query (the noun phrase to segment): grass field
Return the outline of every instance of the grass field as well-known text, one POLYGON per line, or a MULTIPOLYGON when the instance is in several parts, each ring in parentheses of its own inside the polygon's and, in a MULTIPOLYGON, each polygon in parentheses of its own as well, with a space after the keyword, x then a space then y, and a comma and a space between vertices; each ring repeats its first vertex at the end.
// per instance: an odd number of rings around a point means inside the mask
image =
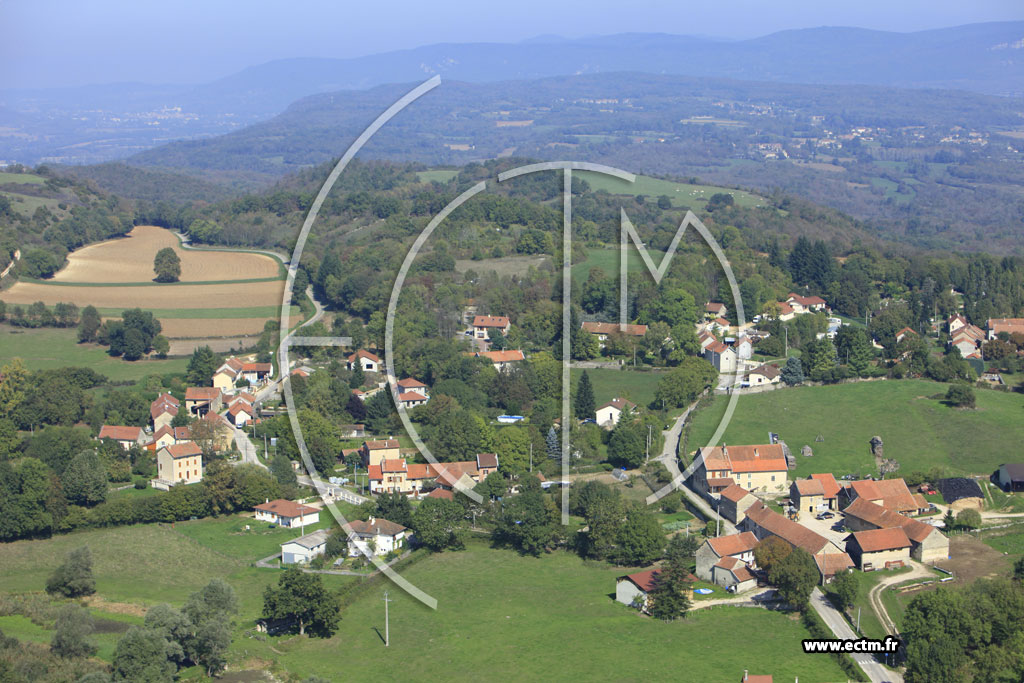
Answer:
POLYGON ((0 184, 44 184, 46 179, 38 175, 26 173, 22 173, 0 172, 0 184))
POLYGON ((420 182, 435 182, 445 183, 458 174, 459 170, 441 169, 434 169, 430 170, 417 172, 416 174, 420 182))
POLYGON ((58 207, 62 200, 58 199, 39 197, 12 192, 0 192, 0 193, 10 199, 12 208, 22 215, 31 217, 39 207, 45 206, 50 210, 60 214, 58 207))
MULTIPOLYGON (((606 277, 617 281, 619 275, 621 251, 615 248, 592 248, 587 250, 587 259, 582 262, 573 264, 571 269, 575 283, 580 284, 586 281, 592 268, 597 267, 604 271, 606 277)), ((627 271, 631 273, 638 272, 646 272, 646 266, 638 251, 631 244, 627 254, 627 271)), ((661 262, 664 253, 650 248, 648 252, 657 267, 661 262)))
POLYGON ((545 262, 550 262, 551 258, 545 254, 537 256, 515 256, 483 259, 479 260, 465 259, 457 260, 455 266, 456 271, 464 273, 469 270, 473 270, 479 274, 493 271, 499 276, 521 276, 527 274, 530 268, 540 268, 545 262))
MULTIPOLYGON (((268 523, 255 521, 252 517, 237 515, 176 523, 175 530, 206 547, 215 549, 220 553, 248 562, 266 557, 280 551, 280 544, 288 540, 302 535, 302 530, 277 527, 272 529, 268 523)), ((331 520, 330 513, 325 511, 321 516, 321 521, 314 525, 306 525, 304 533, 328 527, 331 520)))
MULTIPOLYGON (((890 380, 815 387, 800 387, 741 397, 723 440, 729 444, 766 444, 769 430, 778 433, 797 454, 804 444, 812 446, 814 457, 797 457, 795 476, 804 477, 813 472, 876 474, 868 443, 873 434, 882 436, 885 456, 899 461, 903 472, 941 466, 956 472, 988 474, 1006 460, 1008 453, 1016 453, 1024 436, 1024 398, 1020 394, 978 390, 976 410, 957 410, 930 396, 945 394, 948 385, 922 380, 890 380), (821 442, 814 441, 819 434, 825 439, 821 442)), ((712 405, 695 416, 688 446, 691 451, 706 444, 720 420, 726 406, 725 396, 717 396, 712 405)))
POLYGON ((0 324, 0 358, 6 359, 20 357, 30 370, 42 370, 73 366, 91 368, 115 381, 139 380, 147 375, 159 375, 184 372, 188 362, 188 358, 176 358, 164 360, 144 360, 129 362, 107 355, 106 348, 93 344, 83 345, 77 343, 76 330, 51 328, 27 329, 0 324))
POLYGON ((731 194, 739 207, 754 207, 767 205, 764 198, 747 192, 708 185, 694 185, 669 181, 639 175, 633 183, 609 176, 587 171, 577 171, 575 175, 585 180, 594 191, 605 190, 612 194, 635 195, 644 195, 654 198, 664 195, 669 197, 675 207, 687 206, 694 209, 703 208, 712 195, 718 193, 731 194))
POLYGON ((526 680, 574 678, 580 680, 657 680, 675 678, 712 683, 738 681, 744 671, 773 674, 777 680, 836 681, 847 678, 831 659, 804 656, 799 641, 808 634, 794 617, 758 609, 716 608, 692 614, 684 620, 668 623, 646 618, 612 599, 616 577, 630 571, 587 562, 561 551, 535 559, 473 543, 465 551, 432 556, 408 568, 402 575, 439 600, 434 612, 391 586, 379 585, 367 591, 344 612, 338 633, 329 640, 274 638, 267 643, 235 641, 234 651, 243 647, 251 655, 275 661, 298 679, 315 674, 330 680, 396 679, 410 675, 408 653, 415 653, 415 678, 434 680, 526 680), (383 648, 383 590, 390 594, 390 649, 383 648), (724 642, 743 643, 742 648, 723 654, 724 642))
MULTIPOLYGON (((629 370, 615 370, 599 368, 586 370, 593 387, 596 403, 599 406, 617 397, 626 398, 642 407, 646 407, 653 401, 658 382, 663 373, 633 371, 629 370)), ((579 369, 571 369, 572 381, 577 381, 583 370, 579 369)))

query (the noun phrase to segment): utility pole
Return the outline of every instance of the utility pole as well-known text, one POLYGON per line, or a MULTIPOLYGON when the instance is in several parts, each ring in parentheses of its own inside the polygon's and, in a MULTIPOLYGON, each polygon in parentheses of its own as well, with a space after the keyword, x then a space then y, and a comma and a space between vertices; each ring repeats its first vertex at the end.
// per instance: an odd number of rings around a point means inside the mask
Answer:
POLYGON ((392 601, 388 597, 388 593, 386 590, 384 593, 385 611, 385 647, 389 647, 389 618, 388 603, 392 601))
POLYGON ((788 358, 788 326, 784 326, 785 336, 785 344, 784 357, 788 358))
POLYGON ((530 447, 530 471, 532 474, 533 466, 533 443, 531 440, 530 447))
POLYGON ((650 424, 648 427, 648 433, 646 443, 646 451, 645 464, 649 463, 649 452, 652 439, 652 427, 650 424))

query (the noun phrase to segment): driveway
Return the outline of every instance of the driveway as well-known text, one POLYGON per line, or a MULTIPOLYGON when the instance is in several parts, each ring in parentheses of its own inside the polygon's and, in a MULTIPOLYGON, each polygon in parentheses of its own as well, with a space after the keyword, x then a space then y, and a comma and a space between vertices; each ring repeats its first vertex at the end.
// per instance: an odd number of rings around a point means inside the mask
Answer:
POLYGON ((870 591, 868 597, 872 608, 886 632, 892 635, 898 635, 899 631, 893 621, 889 616, 881 599, 883 591, 890 586, 919 579, 934 578, 932 571, 926 566, 913 560, 908 560, 908 564, 912 567, 912 572, 903 572, 887 576, 879 581, 870 591))
POLYGON ((843 513, 833 511, 834 518, 823 520, 818 520, 814 514, 805 512, 800 513, 799 523, 809 529, 830 540, 843 549, 845 549, 844 539, 851 533, 845 530, 836 530, 831 527, 844 519, 843 513))

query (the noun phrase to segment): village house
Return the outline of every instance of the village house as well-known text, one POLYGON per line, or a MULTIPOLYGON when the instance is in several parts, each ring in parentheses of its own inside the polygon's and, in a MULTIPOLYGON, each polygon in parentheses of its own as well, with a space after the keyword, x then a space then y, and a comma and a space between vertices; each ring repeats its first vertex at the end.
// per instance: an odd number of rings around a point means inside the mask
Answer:
POLYGON ((400 392, 415 392, 429 398, 429 387, 425 384, 413 378, 406 378, 396 382, 400 392))
POLYGON ((891 528, 867 530, 852 533, 846 540, 846 552, 861 570, 901 567, 910 559, 911 542, 902 528, 891 528))
POLYGON ((1000 487, 1009 492, 1013 492, 1024 491, 1024 463, 1010 463, 1000 465, 996 475, 1000 487))
POLYGON ((1013 334, 1024 334, 1024 318, 992 318, 987 320, 987 333, 988 339, 996 339, 1000 333, 1013 334))
POLYGON ((289 500, 283 499, 276 499, 272 501, 266 500, 264 504, 259 504, 254 507, 254 516, 256 520, 266 522, 288 528, 292 528, 319 523, 319 509, 289 500))
POLYGON ((723 318, 727 315, 728 309, 725 304, 718 302, 709 302, 705 304, 705 317, 709 319, 723 318))
POLYGON ((727 334, 731 326, 730 322, 724 318, 716 318, 708 323, 707 328, 708 329, 718 335, 722 335, 727 334))
POLYGON ((128 450, 134 445, 142 446, 146 444, 149 440, 146 435, 145 430, 139 427, 106 425, 102 425, 98 435, 98 440, 111 439, 117 442, 123 449, 128 450))
MULTIPOLYGON (((634 607, 646 613, 648 602, 648 594, 654 589, 656 577, 658 573, 657 568, 632 574, 621 576, 616 579, 616 601, 629 606, 634 607)), ((693 594, 692 588, 687 591, 688 597, 692 600, 693 594)), ((696 580, 696 577, 691 576, 691 580, 696 580)))
POLYGON ((778 310, 778 314, 777 318, 781 321, 788 321, 793 319, 796 315, 794 308, 788 302, 782 301, 784 302, 777 302, 775 305, 778 310))
MULTIPOLYGON (((714 578, 714 568, 723 558, 734 558, 746 564, 754 562, 753 551, 760 541, 750 531, 746 532, 706 539, 696 552, 696 573, 699 578, 706 581, 717 583, 714 578)), ((718 583, 726 587, 731 584, 718 583)))
POLYGON ((698 336, 698 340, 701 346, 701 350, 698 355, 703 355, 704 351, 711 345, 717 342, 718 340, 714 334, 706 330, 702 330, 698 336))
POLYGON ((748 360, 752 357, 753 349, 752 341, 745 335, 741 335, 735 342, 731 344, 740 360, 748 360))
POLYGON ((256 417, 256 410, 252 404, 252 402, 244 397, 240 396, 234 398, 230 403, 227 415, 227 419, 236 427, 243 427, 256 417))
POLYGON ((696 457, 700 461, 694 473, 694 480, 699 488, 709 492, 708 480, 715 478, 732 478, 734 483, 751 492, 763 491, 774 492, 786 491, 788 466, 782 447, 778 444, 763 444, 759 445, 724 446, 698 449, 696 457))
POLYGON ((222 390, 216 387, 190 387, 186 388, 185 403, 188 413, 194 416, 202 416, 209 412, 219 413, 223 406, 223 397, 222 390))
POLYGON ((216 452, 221 452, 231 449, 234 439, 235 427, 227 418, 215 412, 211 411, 194 423, 191 430, 193 439, 202 446, 216 452))
POLYGON ((174 428, 169 426, 164 426, 154 432, 152 440, 146 447, 155 450, 177 443, 174 434, 174 428))
POLYGON ((396 459, 400 458, 400 449, 399 442, 394 439, 389 439, 385 440, 376 440, 364 441, 360 448, 363 467, 379 465, 386 459, 396 459))
POLYGON ((595 336, 599 343, 599 348, 604 348, 606 341, 610 335, 616 334, 620 334, 628 337, 641 338, 648 332, 648 325, 630 324, 626 324, 623 329, 619 323, 597 322, 583 322, 581 328, 585 331, 595 336))
POLYGON ((794 313, 798 315, 802 314, 828 310, 825 300, 817 296, 802 296, 794 293, 790 293, 785 302, 791 307, 794 313))
POLYGON ((740 593, 757 587, 757 581, 748 564, 734 557, 724 557, 712 567, 712 582, 736 593, 740 593))
POLYGON ((838 498, 841 487, 832 473, 815 473, 810 475, 810 478, 820 482, 823 490, 823 499, 827 510, 834 511, 839 509, 839 505, 838 498))
POLYGON ((745 520, 739 527, 744 531, 752 531, 759 541, 773 535, 796 547, 800 547, 809 553, 815 560, 823 581, 829 582, 837 572, 853 566, 852 559, 833 542, 806 527, 779 514, 761 503, 757 503, 748 510, 745 520))
POLYGON ((474 338, 486 341, 490 340, 492 331, 500 331, 503 335, 507 335, 510 329, 510 322, 508 317, 500 316, 476 315, 473 319, 472 324, 473 334, 474 338))
POLYGON ((476 455, 476 465, 478 473, 478 480, 482 481, 490 475, 498 470, 499 466, 499 462, 497 454, 493 453, 482 453, 476 455))
POLYGON ((417 406, 426 404, 430 398, 416 391, 407 391, 405 392, 398 392, 396 395, 396 402, 406 409, 411 409, 417 406))
POLYGON ((355 557, 361 554, 374 554, 378 556, 382 556, 392 552, 401 550, 405 543, 407 532, 407 528, 399 524, 383 519, 379 519, 371 516, 368 521, 354 520, 347 525, 350 531, 350 537, 355 536, 355 543, 349 543, 349 556, 355 557))
POLYGON ((909 336, 913 335, 915 337, 919 336, 916 331, 909 327, 904 327, 896 333, 895 338, 897 344, 899 343, 909 336))
POLYGON ((747 509, 759 501, 755 495, 733 483, 721 490, 719 494, 719 502, 717 510, 721 516, 727 519, 735 525, 740 524, 745 517, 747 509))
POLYGON ((505 350, 503 351, 470 352, 466 355, 484 358, 491 362, 494 368, 500 371, 513 366, 511 364, 525 360, 525 354, 520 350, 505 350))
POLYGON ((948 332, 951 336, 961 329, 969 324, 966 318, 962 314, 957 314, 950 317, 947 321, 947 328, 948 332))
POLYGON ((902 514, 915 515, 926 512, 930 509, 930 505, 921 494, 915 494, 911 492, 902 478, 895 479, 867 480, 851 481, 842 491, 844 501, 852 501, 858 498, 862 498, 886 508, 902 514))
POLYGON ((381 361, 378 356, 364 349, 360 349, 348 356, 347 361, 347 370, 355 370, 357 362, 364 372, 381 372, 381 361))
POLYGON ((949 558, 949 539, 935 527, 905 516, 862 498, 857 498, 844 509, 844 522, 847 528, 853 532, 875 529, 901 528, 911 542, 911 557, 920 562, 935 562, 949 558))
POLYGON ((180 405, 180 401, 167 393, 163 393, 152 402, 150 408, 150 414, 153 430, 155 431, 170 425, 174 418, 178 413, 180 405))
POLYGON ((247 362, 243 364, 239 377, 251 385, 261 385, 266 383, 273 375, 273 367, 271 363, 247 362))
POLYGON ((766 364, 757 367, 749 371, 746 376, 746 383, 750 386, 758 386, 776 384, 780 382, 781 371, 777 364, 766 364))
POLYGON ((179 484, 192 484, 201 481, 203 476, 202 450, 193 441, 168 446, 160 449, 157 453, 158 475, 151 482, 151 487, 162 490, 168 490, 172 487, 179 484))
POLYGON ((212 379, 212 386, 224 392, 229 392, 234 388, 244 364, 242 361, 234 357, 230 357, 219 367, 214 372, 212 379))
POLYGON ((719 341, 715 341, 706 347, 704 351, 704 357, 721 374, 731 374, 735 372, 737 367, 737 354, 734 348, 719 341))
POLYGON ((979 350, 982 344, 985 340, 985 334, 981 329, 974 325, 970 324, 965 324, 951 334, 950 345, 958 350, 963 358, 981 358, 979 350))
POLYGON ((790 499, 793 506, 802 514, 816 515, 828 509, 824 496, 824 490, 821 481, 811 478, 794 481, 790 487, 790 499))
POLYGON ((607 429, 612 429, 617 425, 622 414, 627 411, 635 412, 638 406, 630 401, 620 398, 613 398, 612 400, 604 404, 596 409, 596 423, 601 426, 607 429))
POLYGON ((432 485, 442 488, 451 489, 460 487, 471 488, 498 469, 498 458, 495 453, 477 454, 476 460, 431 464, 410 463, 401 458, 383 460, 379 465, 369 465, 368 472, 370 492, 375 494, 386 493, 402 493, 408 495, 418 495, 432 485))
POLYGON ((325 552, 328 533, 324 528, 287 541, 281 544, 281 565, 300 564, 308 564, 311 560, 325 552))

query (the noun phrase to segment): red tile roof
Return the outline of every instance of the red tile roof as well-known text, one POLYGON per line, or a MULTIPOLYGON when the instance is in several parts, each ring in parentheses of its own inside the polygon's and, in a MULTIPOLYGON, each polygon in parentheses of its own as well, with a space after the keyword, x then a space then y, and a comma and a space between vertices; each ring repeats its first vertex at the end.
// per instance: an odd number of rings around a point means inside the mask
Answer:
POLYGON ((751 580, 755 578, 749 570, 746 563, 734 557, 727 556, 720 559, 714 566, 731 572, 736 579, 740 582, 751 580))
POLYGON ((845 515, 854 517, 867 522, 878 528, 902 528, 909 539, 920 544, 932 533, 939 533, 936 528, 888 509, 862 498, 857 498, 843 511, 845 515))
POLYGON ((820 473, 818 474, 810 474, 811 478, 820 481, 822 485, 824 493, 824 497, 827 499, 836 497, 841 487, 836 480, 833 474, 829 473, 820 473))
POLYGON ((735 473, 758 472, 787 471, 788 465, 780 444, 771 445, 748 445, 706 448, 700 449, 700 453, 704 458, 705 466, 708 471, 727 470, 735 473))
POLYGON ((144 439, 144 431, 141 427, 123 426, 115 426, 103 425, 100 430, 98 437, 100 439, 108 438, 119 441, 137 441, 141 435, 144 439))
POLYGON ((427 388, 427 385, 415 379, 411 378, 405 378, 397 382, 397 385, 401 387, 406 389, 427 388))
POLYGON ((192 441, 165 446, 164 448, 174 459, 199 455, 201 455, 202 451, 200 447, 192 441))
POLYGON ((191 435, 189 426, 184 426, 180 427, 173 427, 173 433, 175 440, 179 440, 183 441, 187 440, 191 440, 191 435))
POLYGON ((904 530, 896 526, 896 528, 887 528, 856 532, 852 534, 853 539, 863 552, 875 552, 908 548, 912 545, 904 530))
POLYGON ((371 480, 381 481, 383 478, 380 465, 370 465, 368 468, 368 478, 371 480))
POLYGON ((520 350, 508 350, 504 351, 495 351, 479 352, 475 355, 489 359, 493 363, 521 361, 525 359, 524 353, 520 350))
POLYGON ((730 477, 713 477, 707 479, 708 486, 712 488, 720 488, 725 489, 735 484, 734 479, 730 477))
POLYGON ((383 473, 390 473, 405 472, 407 471, 405 459, 385 459, 382 461, 381 468, 383 473))
POLYGON ((712 550, 720 557, 742 554, 742 553, 751 551, 758 545, 758 538, 750 531, 741 533, 706 539, 712 550))
POLYGON ((856 495, 873 502, 879 502, 882 506, 899 512, 914 511, 918 510, 918 505, 902 478, 882 480, 863 480, 851 482, 850 487, 856 495))
POLYGON ((627 407, 631 410, 635 410, 638 406, 627 399, 619 398, 613 398, 612 400, 598 407, 598 410, 608 407, 613 407, 620 411, 624 411, 627 407))
POLYGON ((764 364, 753 369, 748 372, 748 375, 759 374, 764 376, 770 380, 780 376, 781 372, 780 368, 774 364, 764 364))
POLYGON ((478 469, 485 468, 498 468, 498 456, 494 453, 481 453, 476 455, 476 464, 478 469))
POLYGON ((837 573, 855 566, 848 553, 843 553, 820 553, 814 556, 815 562, 819 570, 826 578, 833 576, 837 573))
POLYGON ((243 363, 242 372, 254 372, 258 373, 263 372, 268 373, 272 371, 272 363, 243 363))
POLYGON ((372 440, 364 442, 368 450, 399 448, 399 441, 392 439, 386 440, 372 440))
POLYGON ((374 354, 363 349, 360 349, 347 357, 348 362, 353 363, 355 362, 357 358, 365 358, 373 362, 378 363, 380 362, 380 358, 374 354))
POLYGON ((426 497, 431 498, 440 498, 450 500, 454 500, 454 495, 452 491, 445 489, 440 488, 436 488, 431 491, 426 497))
POLYGON ((760 503, 755 503, 747 512, 747 518, 766 531, 786 541, 795 547, 801 547, 812 555, 817 554, 830 544, 828 539, 797 523, 786 518, 760 503))
POLYGON ((474 317, 473 324, 474 327, 494 328, 504 328, 509 325, 509 318, 504 316, 494 316, 478 315, 474 317))
POLYGON ((997 335, 1001 332, 1006 332, 1010 334, 1017 332, 1024 333, 1024 318, 992 318, 987 321, 988 330, 997 335))
POLYGON ((705 306, 705 311, 718 315, 720 315, 725 308, 725 306, 723 303, 713 302, 708 302, 705 306))
POLYGON ((648 332, 648 325, 626 324, 625 330, 620 329, 620 323, 596 322, 583 322, 581 326, 583 330, 593 334, 601 334, 605 335, 618 334, 623 334, 633 336, 643 336, 648 332))
MULTIPOLYGON (((619 577, 618 580, 629 580, 639 588, 645 592, 650 592, 654 587, 654 582, 659 571, 657 568, 619 577)), ((692 581, 697 581, 696 577, 691 574, 689 578, 692 581)))
POLYGON ((195 400, 205 401, 214 400, 222 395, 221 389, 214 387, 187 387, 185 397, 187 401, 197 401, 195 400))
POLYGON ((315 508, 284 499, 275 499, 255 506, 254 509, 271 513, 282 517, 293 518, 319 513, 319 509, 315 508))
POLYGON ((747 496, 753 495, 752 493, 735 484, 732 484, 719 493, 722 497, 737 503, 747 496))
POLYGON ((408 392, 402 392, 397 395, 397 400, 403 402, 425 401, 428 398, 423 394, 416 391, 410 391, 408 392))
POLYGON ((797 490, 800 496, 812 496, 816 495, 820 496, 824 496, 824 490, 821 482, 815 479, 807 479, 803 480, 798 480, 793 483, 797 490))
POLYGON ((815 305, 826 304, 825 300, 820 297, 814 295, 805 297, 794 293, 790 293, 786 301, 793 301, 805 307, 809 307, 815 305))

